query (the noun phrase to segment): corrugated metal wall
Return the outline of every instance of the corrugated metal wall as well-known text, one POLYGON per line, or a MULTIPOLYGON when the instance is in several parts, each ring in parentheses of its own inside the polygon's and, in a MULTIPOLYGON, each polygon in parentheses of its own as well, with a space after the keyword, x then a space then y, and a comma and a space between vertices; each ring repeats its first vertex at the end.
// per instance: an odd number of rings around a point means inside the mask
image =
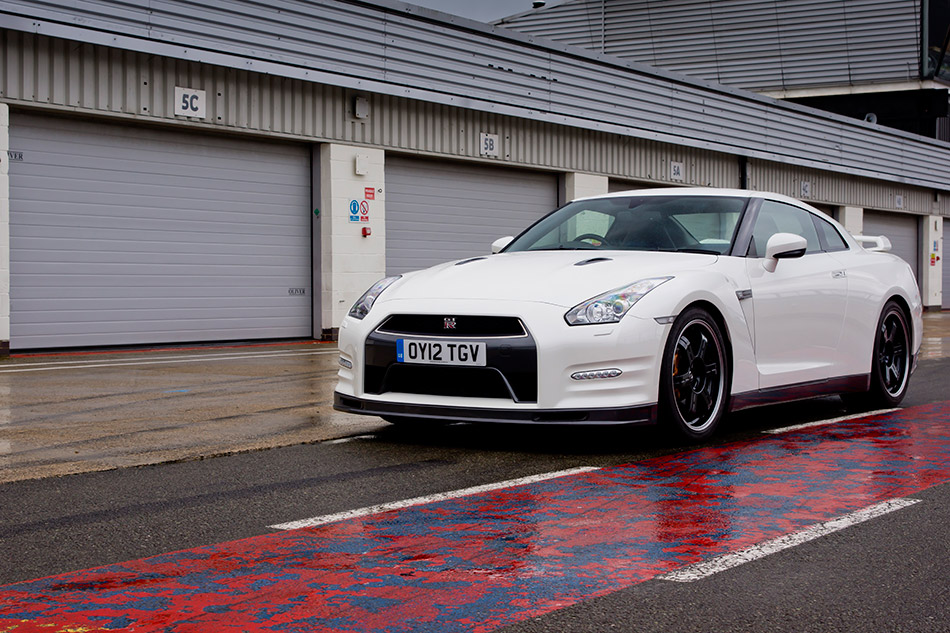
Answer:
MULTIPOLYGON (((162 56, 252 71, 249 81, 281 82, 283 77, 433 103, 512 116, 713 151, 743 154, 761 159, 940 188, 950 181, 950 145, 714 86, 701 84, 643 67, 633 68, 574 49, 562 51, 546 44, 532 44, 527 37, 460 20, 460 27, 420 10, 423 19, 409 13, 408 5, 380 5, 332 0, 316 3, 292 0, 264 4, 243 0, 220 0, 199 5, 181 0, 131 0, 122 3, 92 0, 66 7, 38 0, 7 0, 0 10, 0 28, 42 33, 162 56)), ((250 118, 274 115, 273 103, 233 101, 233 108, 247 108, 250 118)), ((120 97, 132 98, 147 88, 136 84, 117 89, 120 97)), ((284 102, 281 117, 290 116, 291 104, 284 102)), ((67 75, 56 84, 72 81, 67 75)))
POLYGON ((352 113, 354 91, 303 81, 142 54, 13 31, 0 31, 0 54, 11 63, 0 65, 0 95, 8 102, 78 112, 101 114, 207 129, 221 128, 301 139, 355 143, 432 155, 479 159, 479 133, 498 133, 501 146, 500 160, 485 161, 568 171, 581 171, 656 182, 670 182, 669 161, 684 163, 684 184, 738 187, 738 163, 735 156, 675 145, 385 95, 368 94, 370 117, 356 120, 352 113), (205 123, 174 116, 174 86, 203 87, 209 96, 205 123))
POLYGON ((833 85, 912 80, 920 78, 920 0, 608 0, 576 0, 502 20, 499 24, 507 28, 709 80, 753 90, 774 90, 833 85))
POLYGON ((812 203, 822 203, 838 206, 854 206, 869 209, 889 210, 922 214, 941 214, 941 208, 935 197, 933 190, 845 175, 752 159, 749 163, 750 173, 749 188, 755 190, 777 192, 812 203), (803 194, 802 182, 807 184, 808 195, 803 194))

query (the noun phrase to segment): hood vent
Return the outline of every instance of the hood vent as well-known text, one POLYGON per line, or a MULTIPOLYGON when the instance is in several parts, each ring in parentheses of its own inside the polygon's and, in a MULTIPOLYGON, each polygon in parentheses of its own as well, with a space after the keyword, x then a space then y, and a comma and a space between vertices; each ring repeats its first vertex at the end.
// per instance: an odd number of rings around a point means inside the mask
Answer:
POLYGON ((459 266, 465 264, 476 261, 487 259, 487 256, 479 256, 481 257, 477 257, 464 260, 460 261, 455 264, 455 266, 459 266))
POLYGON ((603 257, 595 257, 597 258, 592 258, 575 263, 575 266, 583 266, 595 263, 603 262, 608 261, 612 261, 611 258, 603 257))

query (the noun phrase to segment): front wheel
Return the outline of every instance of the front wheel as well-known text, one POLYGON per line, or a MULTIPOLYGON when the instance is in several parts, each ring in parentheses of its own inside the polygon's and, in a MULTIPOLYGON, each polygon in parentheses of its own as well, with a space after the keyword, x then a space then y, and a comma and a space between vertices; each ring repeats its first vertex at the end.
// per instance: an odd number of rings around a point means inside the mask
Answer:
POLYGON ((875 334, 870 390, 868 395, 872 405, 891 407, 897 406, 904 398, 909 382, 911 366, 911 337, 906 315, 900 306, 895 301, 889 301, 882 311, 875 334))
POLYGON ((719 326, 709 313, 699 308, 690 308, 682 313, 674 323, 664 351, 660 374, 659 409, 662 423, 680 437, 694 442, 705 440, 715 432, 727 408, 729 367, 722 334, 719 326))

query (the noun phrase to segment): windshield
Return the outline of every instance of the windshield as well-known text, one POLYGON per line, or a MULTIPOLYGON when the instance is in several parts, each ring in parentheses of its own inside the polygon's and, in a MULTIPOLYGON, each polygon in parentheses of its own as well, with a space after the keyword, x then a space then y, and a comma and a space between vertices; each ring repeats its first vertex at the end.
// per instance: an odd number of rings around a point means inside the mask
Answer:
POLYGON ((726 254, 731 247, 740 215, 746 203, 744 198, 687 195, 631 196, 574 201, 550 214, 524 232, 506 248, 504 252, 543 250, 575 250, 588 249, 687 252, 701 252, 715 254, 726 254))

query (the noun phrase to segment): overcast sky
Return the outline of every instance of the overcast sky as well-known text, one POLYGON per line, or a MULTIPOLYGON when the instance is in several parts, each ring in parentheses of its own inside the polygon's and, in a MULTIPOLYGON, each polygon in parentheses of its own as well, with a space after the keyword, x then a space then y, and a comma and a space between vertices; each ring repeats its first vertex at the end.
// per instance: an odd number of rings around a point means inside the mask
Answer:
POLYGON ((532 0, 404 0, 409 3, 485 22, 491 21, 530 10, 532 6, 532 0))

